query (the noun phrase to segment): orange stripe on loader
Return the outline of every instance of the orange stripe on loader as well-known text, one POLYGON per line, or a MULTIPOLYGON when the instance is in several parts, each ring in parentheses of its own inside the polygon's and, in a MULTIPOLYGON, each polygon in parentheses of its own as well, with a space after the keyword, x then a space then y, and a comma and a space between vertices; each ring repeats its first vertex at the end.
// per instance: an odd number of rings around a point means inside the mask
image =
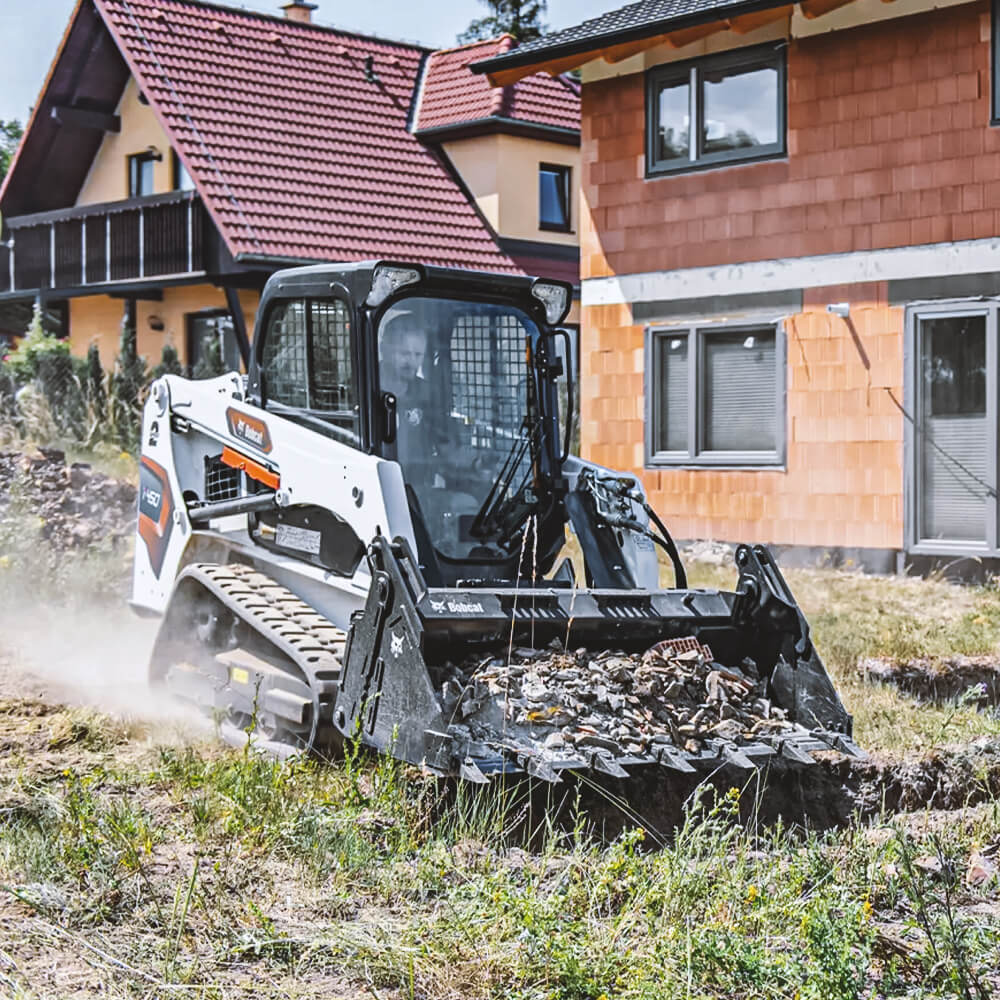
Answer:
POLYGON ((278 489, 280 482, 280 475, 265 466, 228 447, 224 447, 220 460, 227 466, 243 471, 251 478, 273 489, 278 489))

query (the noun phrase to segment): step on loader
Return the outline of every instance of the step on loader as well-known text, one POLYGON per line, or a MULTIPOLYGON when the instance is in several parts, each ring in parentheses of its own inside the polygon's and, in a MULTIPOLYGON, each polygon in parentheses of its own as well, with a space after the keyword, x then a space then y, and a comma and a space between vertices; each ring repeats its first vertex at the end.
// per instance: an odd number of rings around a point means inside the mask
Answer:
POLYGON ((554 783, 567 771, 625 777, 638 767, 692 776, 729 765, 750 771, 776 759, 807 767, 818 749, 862 756, 851 738, 851 722, 810 640, 808 625, 766 547, 741 544, 734 553, 739 579, 733 592, 689 588, 677 548, 634 475, 604 469, 570 454, 574 351, 564 322, 572 297, 568 284, 384 261, 293 269, 275 274, 264 289, 246 374, 196 381, 168 375, 154 382, 144 411, 133 607, 163 617, 149 667, 152 681, 217 716, 225 738, 273 752, 333 754, 346 737, 434 772, 482 783, 503 774, 525 774, 554 783), (674 583, 661 587, 661 562, 674 583))

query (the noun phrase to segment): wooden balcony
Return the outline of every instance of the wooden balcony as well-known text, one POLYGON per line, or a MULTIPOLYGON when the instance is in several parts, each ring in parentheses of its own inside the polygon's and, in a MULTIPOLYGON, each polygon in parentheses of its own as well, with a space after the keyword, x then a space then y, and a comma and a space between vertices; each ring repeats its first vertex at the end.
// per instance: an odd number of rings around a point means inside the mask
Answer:
POLYGON ((196 192, 173 192, 168 194, 15 217, 4 220, 8 238, 6 244, 0 244, 0 297, 35 295, 50 290, 56 294, 73 294, 170 279, 183 279, 206 272, 206 234, 211 227, 200 199, 196 192))

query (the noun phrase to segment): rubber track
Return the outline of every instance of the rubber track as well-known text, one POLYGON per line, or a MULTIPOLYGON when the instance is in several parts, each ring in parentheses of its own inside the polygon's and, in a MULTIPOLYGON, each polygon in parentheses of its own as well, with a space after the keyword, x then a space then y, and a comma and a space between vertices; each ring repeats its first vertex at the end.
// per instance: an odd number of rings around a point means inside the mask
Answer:
POLYGON ((182 578, 194 578, 227 609, 238 616, 260 636, 293 662, 302 672, 314 696, 314 710, 318 709, 321 722, 310 749, 322 749, 334 736, 330 719, 337 692, 347 634, 286 588, 265 574, 245 564, 192 564, 184 568, 182 578))

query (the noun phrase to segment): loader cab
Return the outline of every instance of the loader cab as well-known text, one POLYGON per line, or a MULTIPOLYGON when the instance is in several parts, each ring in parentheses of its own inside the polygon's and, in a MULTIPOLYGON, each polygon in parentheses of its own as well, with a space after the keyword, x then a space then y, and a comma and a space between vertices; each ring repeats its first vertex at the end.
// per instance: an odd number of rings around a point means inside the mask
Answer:
POLYGON ((522 277, 389 263, 299 269, 275 275, 265 292, 249 377, 251 398, 342 443, 399 463, 423 573, 431 585, 507 581, 548 571, 563 541, 564 513, 559 494, 561 447, 556 386, 555 325, 563 319, 572 293, 568 285, 522 277))

